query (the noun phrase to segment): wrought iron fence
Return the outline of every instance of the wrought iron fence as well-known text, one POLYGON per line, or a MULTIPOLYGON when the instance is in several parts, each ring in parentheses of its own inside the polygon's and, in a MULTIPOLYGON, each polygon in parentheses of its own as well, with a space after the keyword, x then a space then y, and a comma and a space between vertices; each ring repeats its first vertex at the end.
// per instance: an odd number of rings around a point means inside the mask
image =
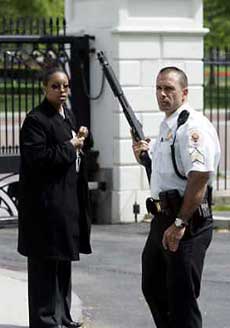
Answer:
POLYGON ((89 66, 90 36, 34 36, 20 36, 0 36, 0 150, 1 170, 7 172, 11 171, 15 164, 18 165, 12 158, 12 156, 19 157, 19 131, 22 123, 27 112, 40 103, 43 96, 41 82, 43 70, 47 67, 54 66, 61 66, 69 76, 71 80, 71 93, 69 99, 69 105, 72 109, 80 125, 86 125, 90 129, 90 105, 88 97, 84 93, 84 88, 81 76, 83 66, 87 85, 89 88, 89 66), (9 162, 9 155, 11 158, 9 162))
MULTIPOLYGON (((64 19, 52 19, 46 20, 42 18, 34 20, 30 18, 20 18, 16 20, 2 18, 0 25, 0 142, 0 224, 2 221, 1 209, 7 212, 6 216, 17 216, 18 182, 18 175, 20 155, 19 152, 19 131, 26 113, 38 104, 43 96, 42 92, 41 79, 42 71, 48 66, 61 66, 66 72, 70 78, 71 82, 71 91, 68 104, 72 109, 77 121, 79 125, 84 125, 90 128, 90 103, 89 96, 90 92, 89 77, 89 56, 91 52, 91 41, 95 38, 88 35, 66 36, 66 23, 64 19)), ((87 156, 90 194, 91 198, 94 190, 105 190, 105 183, 95 181, 96 175, 99 167, 97 163, 97 159, 99 152, 95 150, 91 150, 87 156)), ((92 198, 92 208, 97 207, 96 201, 92 198)), ((96 213, 95 209, 92 213, 96 213)))
MULTIPOLYGON (((19 37, 24 37, 25 40, 27 36, 59 37, 66 35, 66 22, 64 18, 45 18, 19 17, 15 19, 2 16, 0 20, 0 122, 0 156, 9 155, 17 155, 19 150, 19 136, 18 131, 27 111, 35 106, 41 99, 42 94, 41 87, 41 76, 39 75, 42 69, 51 62, 61 64, 66 70, 68 65, 70 66, 70 45, 66 40, 59 41, 53 45, 51 40, 41 43, 36 39, 33 43, 25 42, 19 37), (13 35, 16 38, 12 39, 13 35)), ((4 157, 8 165, 15 162, 4 157)))
POLYGON ((227 48, 223 49, 212 48, 207 50, 206 48, 204 60, 204 113, 212 122, 216 128, 220 139, 221 147, 221 161, 219 166, 216 184, 217 190, 226 190, 230 188, 230 152, 228 152, 230 132, 230 96, 229 92, 230 82, 230 49, 227 48))
POLYGON ((61 17, 54 18, 50 17, 49 19, 41 17, 42 18, 24 17, 19 17, 15 19, 11 18, 1 17, 0 24, 0 35, 39 35, 43 36, 44 35, 66 35, 66 22, 65 18, 59 18, 61 17))

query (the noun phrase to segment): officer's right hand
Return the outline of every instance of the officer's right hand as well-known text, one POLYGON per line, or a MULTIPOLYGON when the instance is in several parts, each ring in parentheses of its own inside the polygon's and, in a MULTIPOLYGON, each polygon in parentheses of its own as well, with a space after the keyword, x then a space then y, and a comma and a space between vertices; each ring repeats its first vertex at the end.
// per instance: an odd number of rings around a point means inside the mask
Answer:
POLYGON ((142 151, 148 151, 149 149, 149 145, 150 139, 145 139, 147 140, 142 140, 135 142, 137 141, 133 140, 133 144, 132 146, 134 154, 136 159, 139 163, 141 162, 140 159, 140 155, 142 151))

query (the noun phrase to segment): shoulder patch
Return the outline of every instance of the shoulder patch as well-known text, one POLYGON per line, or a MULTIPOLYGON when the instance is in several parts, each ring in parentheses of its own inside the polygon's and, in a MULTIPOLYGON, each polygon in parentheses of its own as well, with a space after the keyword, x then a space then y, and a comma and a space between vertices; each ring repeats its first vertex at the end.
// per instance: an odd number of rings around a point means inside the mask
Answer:
POLYGON ((196 148, 192 148, 190 152, 190 156, 191 156, 192 163, 199 162, 200 164, 204 164, 205 162, 205 157, 203 153, 196 148))
POLYGON ((189 151, 192 163, 198 162, 201 164, 205 164, 205 155, 203 149, 203 136, 201 131, 196 129, 191 129, 189 132, 189 151))
POLYGON ((191 136, 191 137, 194 142, 198 142, 199 138, 199 134, 197 132, 193 132, 191 136))
POLYGON ((203 143, 203 139, 201 131, 192 129, 192 130, 189 131, 189 141, 190 147, 196 147, 194 148, 200 147, 203 143))

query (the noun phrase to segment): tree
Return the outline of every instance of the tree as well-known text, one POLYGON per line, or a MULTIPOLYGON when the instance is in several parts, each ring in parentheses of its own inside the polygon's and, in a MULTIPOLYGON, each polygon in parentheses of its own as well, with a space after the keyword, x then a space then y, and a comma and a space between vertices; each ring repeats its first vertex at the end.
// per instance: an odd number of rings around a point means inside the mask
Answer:
POLYGON ((47 17, 45 18, 52 17, 59 17, 64 16, 64 0, 8 0, 0 0, 1 16, 14 18, 19 17, 47 17))
POLYGON ((205 38, 205 46, 208 47, 212 46, 213 47, 220 47, 229 46, 230 42, 230 0, 204 0, 204 25, 210 29, 210 31, 205 38))

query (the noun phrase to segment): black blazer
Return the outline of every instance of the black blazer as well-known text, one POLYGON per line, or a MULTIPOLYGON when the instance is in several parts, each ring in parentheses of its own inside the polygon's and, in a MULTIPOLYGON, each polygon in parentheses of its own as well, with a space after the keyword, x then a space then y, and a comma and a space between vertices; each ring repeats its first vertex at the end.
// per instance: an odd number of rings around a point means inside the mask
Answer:
POLYGON ((65 119, 58 113, 45 98, 42 103, 28 114, 24 121, 20 134, 20 148, 21 158, 20 171, 19 220, 18 250, 21 254, 30 257, 51 258, 67 260, 79 260, 79 253, 91 253, 90 238, 90 213, 89 198, 86 163, 83 154, 81 161, 80 170, 78 174, 76 172, 76 151, 69 141, 72 137, 72 131, 76 126, 73 115, 69 110, 65 109, 65 119))

